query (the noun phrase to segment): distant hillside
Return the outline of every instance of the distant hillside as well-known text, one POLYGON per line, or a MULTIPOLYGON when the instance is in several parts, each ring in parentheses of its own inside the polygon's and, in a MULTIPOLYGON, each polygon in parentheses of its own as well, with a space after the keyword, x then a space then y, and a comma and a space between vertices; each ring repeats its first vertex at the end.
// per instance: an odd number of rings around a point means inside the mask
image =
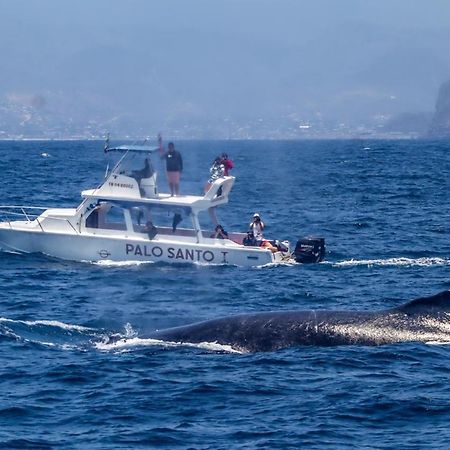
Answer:
POLYGON ((436 109, 430 126, 429 135, 433 137, 450 137, 450 79, 440 87, 436 104, 436 109))
POLYGON ((385 132, 394 133, 411 133, 422 137, 428 133, 433 116, 433 112, 418 112, 416 113, 405 113, 399 114, 389 119, 383 128, 385 132))

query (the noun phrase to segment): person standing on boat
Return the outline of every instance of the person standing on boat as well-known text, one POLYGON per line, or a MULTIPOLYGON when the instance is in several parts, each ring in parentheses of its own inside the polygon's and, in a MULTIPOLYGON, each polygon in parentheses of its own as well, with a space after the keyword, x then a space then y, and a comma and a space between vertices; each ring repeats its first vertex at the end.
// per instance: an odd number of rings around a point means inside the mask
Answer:
POLYGON ((222 153, 221 157, 222 159, 222 163, 224 166, 224 176, 229 176, 229 172, 233 167, 234 166, 233 162, 228 156, 226 153, 222 153))
MULTIPOLYGON (((210 169, 210 177, 205 185, 204 189, 204 193, 207 194, 215 180, 222 178, 224 176, 225 168, 222 162, 222 157, 218 155, 215 159, 210 169)), ((218 220, 216 214, 216 207, 208 208, 208 213, 213 224, 218 225, 218 220)), ((217 189, 216 197, 222 196, 222 185, 217 189)))
POLYGON ((170 190, 172 195, 179 195, 179 189, 180 179, 181 173, 183 169, 183 163, 181 154, 175 150, 175 145, 171 142, 169 142, 168 147, 168 152, 164 151, 162 143, 162 139, 161 135, 158 135, 158 139, 161 159, 166 159, 166 172, 170 190))
POLYGON ((223 177, 225 173, 225 167, 222 160, 222 157, 216 157, 210 169, 210 177, 207 182, 204 189, 204 192, 207 193, 214 182, 216 180, 223 177))
POLYGON ((264 222, 261 219, 259 214, 255 213, 253 216, 253 219, 249 226, 250 231, 252 232, 256 241, 258 245, 263 241, 263 233, 265 226, 264 222))

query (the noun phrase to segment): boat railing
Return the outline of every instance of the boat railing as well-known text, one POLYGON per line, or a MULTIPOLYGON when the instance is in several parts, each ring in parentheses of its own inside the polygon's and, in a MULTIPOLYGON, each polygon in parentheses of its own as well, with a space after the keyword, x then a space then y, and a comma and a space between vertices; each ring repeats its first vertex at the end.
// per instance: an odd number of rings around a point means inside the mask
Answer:
MULTIPOLYGON (((11 223, 18 220, 24 220, 29 223, 36 221, 42 232, 46 232, 43 226, 43 221, 39 220, 39 218, 44 211, 50 209, 49 207, 33 206, 5 205, 0 205, 0 222, 8 223, 9 227, 13 228, 11 223)), ((59 221, 68 224, 75 234, 79 234, 77 230, 67 218, 51 217, 47 217, 46 220, 59 221)))

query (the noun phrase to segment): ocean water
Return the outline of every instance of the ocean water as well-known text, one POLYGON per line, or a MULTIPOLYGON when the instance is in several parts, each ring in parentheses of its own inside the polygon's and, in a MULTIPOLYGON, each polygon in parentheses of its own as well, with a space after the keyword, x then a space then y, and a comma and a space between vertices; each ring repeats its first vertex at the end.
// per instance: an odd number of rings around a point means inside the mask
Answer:
MULTIPOLYGON (((292 264, 254 268, 214 266, 151 264, 96 264, 62 261, 39 255, 0 254, 0 448, 184 448, 208 449, 251 448, 446 448, 450 446, 450 346, 410 342, 381 346, 301 347, 266 353, 240 354, 215 346, 159 345, 145 338, 154 330, 238 313, 277 310, 374 310, 395 307, 411 299, 450 289, 450 142, 442 141, 350 141, 246 142, 175 142, 185 161, 181 191, 200 194, 213 157, 224 150, 234 159, 236 182, 229 204, 218 212, 225 229, 245 231, 252 213, 259 212, 267 224, 266 235, 295 241, 303 235, 314 234, 326 237, 327 253, 325 262, 313 265, 292 264), (128 338, 125 346, 111 345, 111 336, 128 338)), ((39 142, 0 142, 2 182, 0 186, 1 204, 75 207, 80 201, 80 191, 97 185, 104 175, 105 159, 100 142, 39 142)), ((160 174, 161 190, 166 190, 164 175, 160 174)))

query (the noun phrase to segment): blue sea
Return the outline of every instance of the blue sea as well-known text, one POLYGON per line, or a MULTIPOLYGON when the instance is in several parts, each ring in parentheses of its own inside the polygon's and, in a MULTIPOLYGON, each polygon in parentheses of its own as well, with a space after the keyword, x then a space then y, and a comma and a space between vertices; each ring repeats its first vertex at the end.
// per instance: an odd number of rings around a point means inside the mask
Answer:
MULTIPOLYGON (((300 347, 266 353, 231 353, 219 348, 181 345, 157 346, 145 338, 154 330, 240 313, 279 310, 353 310, 368 311, 396 307, 411 299, 450 289, 450 141, 387 141, 351 140, 347 141, 174 141, 184 160, 181 191, 201 194, 213 157, 226 151, 236 164, 232 173, 237 179, 228 205, 218 210, 220 221, 227 230, 245 231, 253 212, 259 212, 266 224, 266 235, 295 242, 300 237, 312 234, 325 237, 327 246, 325 262, 312 265, 290 264, 251 268, 224 266, 113 263, 99 264, 64 261, 42 256, 0 253, 0 448, 124 449, 135 448, 203 449, 258 448, 421 449, 450 447, 450 347, 415 342, 380 346, 300 347), (127 338, 127 346, 109 345, 111 336, 127 338)), ((1 205, 21 205, 75 207, 81 200, 80 191, 97 186, 103 178, 106 163, 102 142, 57 141, 4 142, 0 142, 2 182, 0 188, 1 205)), ((160 190, 167 190, 163 171, 160 175, 160 190)))

